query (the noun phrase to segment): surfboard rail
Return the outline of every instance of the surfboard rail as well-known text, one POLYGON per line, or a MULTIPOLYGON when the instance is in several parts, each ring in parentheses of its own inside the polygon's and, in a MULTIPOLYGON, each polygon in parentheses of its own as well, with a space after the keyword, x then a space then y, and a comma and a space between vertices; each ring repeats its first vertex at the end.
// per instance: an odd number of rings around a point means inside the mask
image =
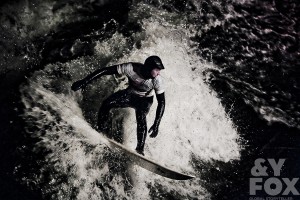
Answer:
POLYGON ((106 137, 105 137, 111 146, 115 148, 119 149, 127 154, 131 159, 134 163, 147 170, 164 177, 176 180, 187 180, 195 178, 194 176, 189 175, 178 172, 172 169, 157 163, 157 162, 139 154, 127 148, 121 144, 113 140, 106 137))

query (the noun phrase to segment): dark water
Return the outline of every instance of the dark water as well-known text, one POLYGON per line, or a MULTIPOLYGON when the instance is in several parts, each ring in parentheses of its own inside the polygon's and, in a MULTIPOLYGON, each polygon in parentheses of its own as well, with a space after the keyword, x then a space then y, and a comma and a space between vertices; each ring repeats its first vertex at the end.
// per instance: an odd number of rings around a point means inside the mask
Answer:
MULTIPOLYGON (((143 193, 143 183, 146 199, 249 199, 249 180, 252 176, 250 172, 256 158, 285 158, 286 162, 280 176, 290 178, 299 177, 300 80, 299 17, 300 4, 296 0, 276 1, 114 1, 83 1, 25 1, 3 2, 0 9, 1 29, 0 33, 1 63, 1 164, 1 199, 57 199, 84 199, 139 198, 139 192, 143 193), (80 114, 93 126, 98 106, 104 98, 118 87, 122 80, 110 78, 105 79, 98 87, 91 87, 80 96, 69 93, 69 85, 99 66, 104 66, 111 63, 145 58, 146 52, 161 53, 163 57, 166 50, 172 55, 165 56, 165 63, 172 63, 188 61, 195 76, 199 76, 207 85, 197 88, 196 82, 188 82, 193 87, 205 91, 206 86, 216 92, 216 98, 220 101, 229 119, 233 123, 231 130, 240 136, 235 143, 217 143, 223 136, 216 134, 214 143, 221 146, 215 158, 213 152, 203 155, 204 147, 194 148, 192 153, 182 154, 187 157, 191 156, 190 166, 197 177, 195 181, 187 183, 176 183, 158 179, 154 179, 148 182, 141 177, 137 180, 128 173, 129 164, 106 149, 84 141, 85 135, 80 135, 75 126, 68 120, 70 116, 62 105, 68 105, 73 112, 80 114), (86 162, 91 166, 78 169, 79 163, 69 157, 70 156, 90 155, 86 162), (104 163, 108 163, 110 172, 119 176, 108 175, 104 163), (239 156, 224 152, 228 150, 239 151, 239 156), (111 163, 121 163, 118 167, 111 163), (231 147, 237 144, 240 148, 231 147), (181 43, 187 44, 182 48, 181 43)), ((209 129, 208 134, 219 131, 203 119, 203 128, 209 129)), ((114 116, 118 119, 115 126, 119 126, 118 121, 124 121, 127 115, 116 112, 114 116)), ((223 119, 222 114, 217 118, 212 118, 216 124, 223 119)), ((218 125, 225 130, 227 120, 218 125)), ((200 140, 199 137, 191 135, 189 140, 200 140)), ((221 111, 212 110, 212 115, 218 115, 221 111)), ((206 106, 198 106, 206 112, 206 106)), ((177 140, 173 138, 170 142, 175 144, 177 140)), ((264 192, 259 196, 267 196, 264 192)), ((214 107, 213 101, 209 106, 214 107)))

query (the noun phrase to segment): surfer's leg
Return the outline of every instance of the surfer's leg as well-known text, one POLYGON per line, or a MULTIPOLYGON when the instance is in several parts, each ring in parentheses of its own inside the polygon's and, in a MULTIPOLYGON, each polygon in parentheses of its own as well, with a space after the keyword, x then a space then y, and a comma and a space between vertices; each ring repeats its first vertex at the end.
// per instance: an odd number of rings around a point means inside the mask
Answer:
POLYGON ((106 123, 109 117, 109 113, 112 108, 127 107, 129 106, 130 100, 130 95, 127 90, 122 90, 113 94, 103 101, 98 113, 98 127, 99 131, 105 131, 109 128, 108 127, 106 123))
POLYGON ((144 155, 144 150, 145 142, 147 134, 147 125, 146 116, 148 113, 153 102, 153 98, 151 97, 145 98, 144 96, 143 98, 139 97, 138 99, 134 99, 136 113, 137 129, 137 144, 136 151, 141 154, 144 155))
POLYGON ((137 128, 137 144, 136 151, 141 154, 144 155, 144 147, 147 134, 147 128, 146 115, 143 111, 139 110, 136 110, 136 114, 137 128))

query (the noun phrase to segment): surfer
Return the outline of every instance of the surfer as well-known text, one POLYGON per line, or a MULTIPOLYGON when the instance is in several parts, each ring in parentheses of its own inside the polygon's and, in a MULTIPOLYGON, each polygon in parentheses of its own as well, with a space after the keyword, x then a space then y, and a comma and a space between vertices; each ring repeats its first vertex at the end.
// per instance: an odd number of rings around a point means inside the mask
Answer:
POLYGON ((128 76, 129 84, 127 89, 116 92, 103 101, 98 114, 98 127, 99 131, 106 131, 108 127, 107 127, 106 123, 109 116, 109 111, 113 108, 121 108, 130 107, 135 109, 137 125, 137 143, 136 152, 140 154, 144 155, 144 149, 147 132, 147 124, 146 117, 153 102, 153 97, 155 92, 158 103, 156 111, 156 116, 153 125, 149 128, 150 137, 155 138, 158 133, 159 127, 165 108, 165 101, 164 88, 160 71, 164 69, 164 66, 161 60, 158 56, 150 56, 145 60, 144 64, 131 62, 102 68, 95 71, 83 79, 72 84, 71 89, 75 91, 85 87, 89 83, 99 77, 106 75, 120 74, 128 76))

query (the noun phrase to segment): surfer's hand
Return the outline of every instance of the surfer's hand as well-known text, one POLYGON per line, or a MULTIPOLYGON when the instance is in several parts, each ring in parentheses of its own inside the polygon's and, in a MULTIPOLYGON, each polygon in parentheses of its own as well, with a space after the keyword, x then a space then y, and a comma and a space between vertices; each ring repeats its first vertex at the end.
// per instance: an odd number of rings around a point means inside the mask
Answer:
POLYGON ((83 80, 79 80, 79 81, 74 82, 71 87, 72 90, 75 91, 76 91, 82 88, 83 90, 85 88, 86 84, 87 83, 83 80))
POLYGON ((153 124, 149 130, 148 132, 151 133, 150 136, 151 138, 155 138, 158 134, 158 126, 154 124, 153 124))

